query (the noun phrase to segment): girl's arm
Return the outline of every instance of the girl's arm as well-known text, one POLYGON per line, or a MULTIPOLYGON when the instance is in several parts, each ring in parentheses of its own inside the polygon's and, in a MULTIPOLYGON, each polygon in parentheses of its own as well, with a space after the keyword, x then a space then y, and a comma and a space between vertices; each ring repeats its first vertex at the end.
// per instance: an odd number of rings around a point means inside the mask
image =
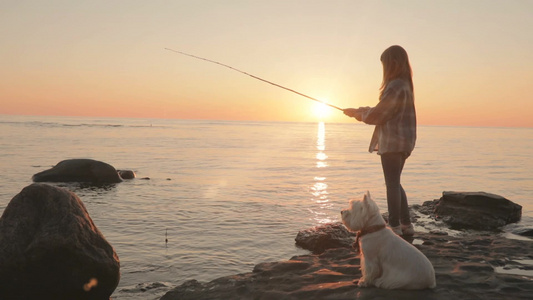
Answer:
POLYGON ((387 87, 384 92, 378 104, 374 107, 369 109, 362 114, 362 121, 368 124, 375 125, 380 125, 385 123, 394 117, 398 110, 398 108, 403 100, 407 97, 407 92, 402 86, 395 85, 387 87))

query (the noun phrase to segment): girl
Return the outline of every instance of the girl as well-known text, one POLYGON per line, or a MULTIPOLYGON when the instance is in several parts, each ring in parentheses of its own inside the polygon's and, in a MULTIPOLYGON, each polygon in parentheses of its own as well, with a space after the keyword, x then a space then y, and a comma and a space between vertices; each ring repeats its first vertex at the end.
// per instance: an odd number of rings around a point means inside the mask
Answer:
POLYGON ((414 149, 416 138, 416 115, 415 111, 412 72, 407 53, 402 47, 395 45, 385 50, 381 56, 381 60, 383 67, 383 80, 380 91, 379 103, 374 107, 347 108, 343 111, 346 115, 368 124, 376 125, 371 141, 369 151, 376 151, 380 155, 387 191, 387 200, 389 215, 389 226, 397 235, 414 235, 414 229, 410 219, 406 194, 400 182, 401 174, 406 160, 414 149))

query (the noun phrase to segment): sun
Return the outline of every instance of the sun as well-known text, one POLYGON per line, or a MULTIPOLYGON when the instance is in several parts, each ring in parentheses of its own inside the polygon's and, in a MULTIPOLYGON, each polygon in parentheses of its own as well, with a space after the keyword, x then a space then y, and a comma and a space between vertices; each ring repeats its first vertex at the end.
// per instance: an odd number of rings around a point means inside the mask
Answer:
POLYGON ((332 110, 331 107, 330 107, 323 103, 317 102, 313 107, 313 111, 314 115, 320 119, 322 119, 326 118, 330 115, 332 110))

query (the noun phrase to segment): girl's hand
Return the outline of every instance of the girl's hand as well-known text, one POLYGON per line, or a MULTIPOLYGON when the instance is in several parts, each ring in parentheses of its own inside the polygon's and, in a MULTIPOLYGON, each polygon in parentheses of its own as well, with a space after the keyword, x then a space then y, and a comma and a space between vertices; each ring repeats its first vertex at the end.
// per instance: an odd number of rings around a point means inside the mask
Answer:
POLYGON ((357 109, 353 108, 345 108, 347 109, 343 109, 343 113, 348 116, 351 117, 355 117, 356 112, 357 114, 357 109))
POLYGON ((348 108, 343 110, 344 114, 350 117, 356 118, 359 121, 363 120, 362 119, 362 112, 360 109, 348 108))

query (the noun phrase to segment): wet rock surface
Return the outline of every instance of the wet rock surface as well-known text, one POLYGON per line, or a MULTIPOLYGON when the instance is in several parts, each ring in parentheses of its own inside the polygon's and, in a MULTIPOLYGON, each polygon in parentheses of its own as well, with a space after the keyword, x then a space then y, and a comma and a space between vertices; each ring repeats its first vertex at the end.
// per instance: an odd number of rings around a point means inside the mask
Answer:
MULTIPOLYGON (((338 299, 458 299, 529 299, 533 290, 533 265, 527 262, 533 261, 533 241, 507 239, 500 235, 479 235, 455 237, 439 233, 417 233, 411 241, 417 247, 430 259, 436 271, 437 287, 432 289, 410 291, 404 290, 390 290, 357 287, 358 280, 361 276, 359 257, 349 245, 325 249, 319 254, 313 254, 296 256, 287 261, 262 263, 255 266, 252 272, 224 277, 206 283, 190 280, 175 288, 163 296, 161 300, 188 299, 338 299)), ((338 226, 329 224, 322 231, 320 226, 310 230, 325 232, 338 226)))

